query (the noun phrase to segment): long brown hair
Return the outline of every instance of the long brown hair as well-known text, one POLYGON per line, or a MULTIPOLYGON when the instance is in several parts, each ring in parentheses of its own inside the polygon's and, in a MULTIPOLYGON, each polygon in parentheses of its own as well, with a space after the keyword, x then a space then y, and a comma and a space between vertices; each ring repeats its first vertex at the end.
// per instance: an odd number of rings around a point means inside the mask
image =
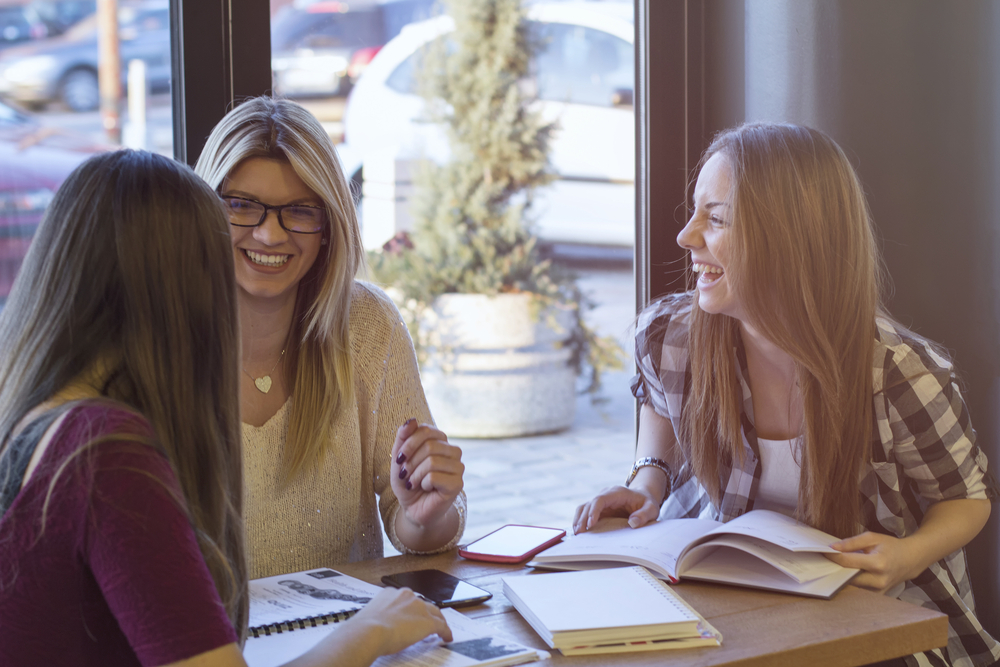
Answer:
MULTIPOLYGON (((809 523, 837 536, 855 535, 859 522, 859 472, 870 454, 872 431, 873 358, 883 273, 867 206, 859 180, 843 150, 825 133, 801 126, 759 123, 742 125, 717 136, 703 157, 701 164, 716 153, 723 155, 732 171, 730 257, 726 278, 753 327, 794 359, 804 412, 800 514, 809 523)), ((718 502, 721 498, 720 461, 742 461, 741 398, 733 351, 739 347, 739 322, 729 316, 708 314, 697 307, 697 295, 692 313, 691 344, 692 389, 682 418, 682 438, 695 474, 718 502)))
POLYGON ((323 455, 330 440, 335 415, 354 398, 354 381, 349 332, 349 316, 354 277, 366 267, 354 202, 331 140, 314 116, 295 102, 267 97, 253 98, 232 109, 214 128, 194 169, 212 188, 224 188, 225 179, 246 159, 258 157, 287 161, 302 181, 325 202, 330 222, 322 237, 327 241, 316 262, 299 286, 287 350, 290 368, 295 368, 288 433, 283 457, 281 477, 285 484, 323 455))
POLYGON ((0 440, 6 444, 13 430, 29 410, 47 400, 100 358, 116 360, 105 392, 108 397, 129 406, 146 417, 177 476, 202 553, 237 633, 245 634, 248 607, 247 574, 242 516, 242 471, 238 393, 238 360, 239 340, 234 270, 227 218, 218 196, 185 166, 149 152, 124 150, 92 157, 75 170, 62 185, 44 216, 0 318, 0 440))

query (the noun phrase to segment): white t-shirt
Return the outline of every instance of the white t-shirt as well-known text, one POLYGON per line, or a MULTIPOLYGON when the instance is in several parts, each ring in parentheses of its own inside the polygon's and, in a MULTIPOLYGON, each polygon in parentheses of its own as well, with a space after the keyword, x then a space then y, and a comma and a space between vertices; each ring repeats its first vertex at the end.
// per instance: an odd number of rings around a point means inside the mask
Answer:
POLYGON ((761 459, 762 470, 757 493, 754 503, 755 509, 767 509, 793 516, 797 507, 801 473, 799 444, 797 440, 770 440, 758 437, 757 441, 761 459))

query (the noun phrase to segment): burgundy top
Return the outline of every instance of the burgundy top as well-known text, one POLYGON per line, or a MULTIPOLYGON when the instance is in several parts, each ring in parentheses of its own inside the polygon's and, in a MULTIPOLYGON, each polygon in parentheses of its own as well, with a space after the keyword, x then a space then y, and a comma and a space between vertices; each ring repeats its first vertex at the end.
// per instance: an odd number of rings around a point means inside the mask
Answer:
POLYGON ((0 665, 160 665, 188 658, 238 640, 201 554, 191 524, 175 497, 182 498, 178 482, 167 459, 154 447, 129 440, 130 433, 150 441, 153 429, 145 419, 109 403, 92 403, 71 409, 31 477, 0 521, 0 665), (54 471, 69 460, 51 494, 43 529, 40 516, 54 471), (85 448, 81 446, 110 433, 115 439, 85 448))

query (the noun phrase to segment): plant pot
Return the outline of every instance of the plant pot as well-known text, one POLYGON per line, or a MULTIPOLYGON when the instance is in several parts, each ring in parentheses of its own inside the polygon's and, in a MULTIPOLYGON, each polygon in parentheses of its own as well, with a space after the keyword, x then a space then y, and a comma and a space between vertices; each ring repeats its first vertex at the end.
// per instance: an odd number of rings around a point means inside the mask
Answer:
POLYGON ((437 298, 421 320, 421 336, 426 356, 421 372, 422 383, 432 413, 438 426, 450 436, 470 438, 512 437, 563 430, 573 423, 576 400, 576 372, 570 364, 571 351, 561 345, 571 334, 574 318, 573 312, 550 308, 541 312, 530 294, 503 294, 492 296, 473 294, 447 294, 437 298))

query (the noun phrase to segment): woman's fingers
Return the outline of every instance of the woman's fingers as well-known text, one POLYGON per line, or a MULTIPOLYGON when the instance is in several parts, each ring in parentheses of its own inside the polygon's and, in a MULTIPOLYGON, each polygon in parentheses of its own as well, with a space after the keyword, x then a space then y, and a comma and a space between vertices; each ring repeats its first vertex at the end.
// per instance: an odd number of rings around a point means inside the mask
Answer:
MULTIPOLYGON (((578 507, 575 513, 573 525, 574 533, 579 533, 593 528, 603 516, 629 516, 642 508, 647 501, 646 496, 639 492, 625 487, 615 486, 604 490, 588 502, 578 507)), ((639 516, 640 520, 645 517, 644 513, 639 516)), ((636 527, 646 522, 642 520, 636 527)))
POLYGON ((399 589, 387 588, 379 592, 358 614, 352 622, 363 624, 373 624, 384 627, 389 627, 393 630, 385 636, 383 645, 379 649, 379 653, 383 655, 397 652, 431 634, 437 634, 446 642, 453 641, 452 633, 440 609, 416 596, 410 589, 399 589))
POLYGON ((462 489, 465 466, 461 461, 461 449, 435 441, 427 444, 421 449, 422 456, 416 458, 406 466, 412 466, 406 479, 411 482, 412 489, 421 489, 425 491, 439 490, 443 492, 456 494, 462 489))
POLYGON ((437 442, 450 446, 447 442, 447 436, 444 432, 429 424, 418 424, 415 419, 411 419, 402 425, 398 431, 392 454, 394 463, 402 464, 421 457, 420 451, 427 442, 437 442))

